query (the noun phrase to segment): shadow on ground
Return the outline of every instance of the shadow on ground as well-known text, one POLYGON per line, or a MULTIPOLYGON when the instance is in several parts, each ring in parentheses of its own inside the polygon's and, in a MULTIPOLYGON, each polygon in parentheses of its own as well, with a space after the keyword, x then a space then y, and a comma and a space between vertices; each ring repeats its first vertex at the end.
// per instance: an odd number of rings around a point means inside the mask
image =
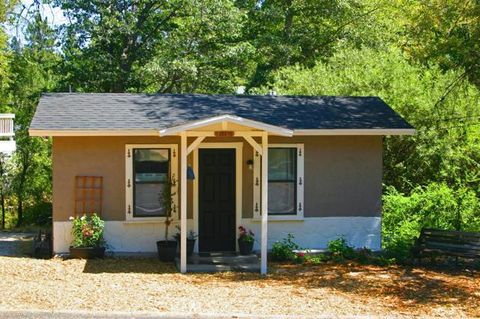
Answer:
POLYGON ((148 257, 143 258, 133 257, 107 257, 103 259, 96 259, 86 260, 85 266, 83 272, 86 273, 135 273, 154 274, 177 273, 177 271, 173 263, 165 263, 161 262, 157 259, 148 257))
MULTIPOLYGON (((190 274, 186 276, 197 277, 203 282, 216 281, 228 283, 234 282, 245 283, 249 282, 261 286, 267 285, 280 287, 286 285, 304 289, 317 289, 326 288, 348 294, 355 298, 359 297, 367 299, 376 298, 388 307, 401 307, 406 310, 418 307, 428 309, 451 304, 461 308, 467 313, 474 316, 480 316, 480 274, 479 270, 451 269, 439 267, 435 269, 422 267, 398 266, 383 267, 355 264, 356 263, 334 264, 328 263, 316 266, 296 265, 272 263, 269 267, 270 273, 266 278, 254 273, 233 272, 210 274, 190 274)), ((173 264, 163 263, 154 258, 107 258, 96 260, 87 260, 84 269, 84 273, 130 273, 163 274, 179 274, 173 264)), ((182 276, 171 279, 183 280, 182 276)))
MULTIPOLYGON (((327 264, 316 266, 277 265, 270 268, 274 274, 269 275, 266 280, 272 284, 279 285, 291 285, 308 289, 328 288, 354 296, 361 296, 367 300, 372 297, 383 299, 391 305, 400 305, 406 309, 416 307, 433 308, 450 304, 461 307, 468 313, 474 316, 480 316, 480 274, 479 270, 451 269, 444 267, 437 267, 433 268, 400 266, 382 267, 353 264, 327 264)), ((256 275, 231 273, 222 277, 226 280, 256 281, 262 277, 256 275)))

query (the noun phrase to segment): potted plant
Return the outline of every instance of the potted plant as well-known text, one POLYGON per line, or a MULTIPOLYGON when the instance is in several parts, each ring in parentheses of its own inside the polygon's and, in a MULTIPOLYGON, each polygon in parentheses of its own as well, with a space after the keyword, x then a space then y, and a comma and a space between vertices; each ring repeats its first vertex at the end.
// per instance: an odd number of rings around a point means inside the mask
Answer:
MULTIPOLYGON (((195 232, 192 230, 191 229, 188 233, 187 238, 187 256, 191 256, 193 253, 194 248, 197 236, 195 232)), ((179 232, 175 235, 175 237, 177 241, 178 252, 179 254, 181 247, 180 232, 180 228, 181 227, 177 226, 176 227, 179 232)))
POLYGON ((90 216, 84 215, 80 217, 69 217, 73 222, 72 230, 73 240, 72 244, 70 247, 70 257, 77 258, 84 258, 88 259, 93 258, 103 258, 105 253, 105 241, 103 236, 104 230, 104 221, 95 213, 90 216))
POLYGON ((172 213, 175 209, 173 199, 174 193, 172 193, 172 189, 174 185, 174 181, 167 182, 163 191, 160 195, 159 200, 164 204, 165 218, 164 224, 165 226, 165 233, 164 240, 157 241, 157 245, 158 257, 161 261, 174 261, 176 256, 177 242, 176 240, 169 240, 169 228, 172 222, 172 213))
POLYGON ((241 256, 242 255, 248 255, 252 253, 254 242, 255 241, 253 232, 242 226, 239 226, 239 234, 238 243, 241 256))

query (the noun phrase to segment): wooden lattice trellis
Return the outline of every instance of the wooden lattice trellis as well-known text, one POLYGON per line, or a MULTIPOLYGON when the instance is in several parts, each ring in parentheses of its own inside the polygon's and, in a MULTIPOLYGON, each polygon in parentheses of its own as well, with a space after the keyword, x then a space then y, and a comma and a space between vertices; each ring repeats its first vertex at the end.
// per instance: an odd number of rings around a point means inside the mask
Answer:
POLYGON ((75 216, 81 216, 85 214, 90 215, 95 213, 101 217, 102 211, 103 183, 103 177, 99 176, 75 176, 75 216))

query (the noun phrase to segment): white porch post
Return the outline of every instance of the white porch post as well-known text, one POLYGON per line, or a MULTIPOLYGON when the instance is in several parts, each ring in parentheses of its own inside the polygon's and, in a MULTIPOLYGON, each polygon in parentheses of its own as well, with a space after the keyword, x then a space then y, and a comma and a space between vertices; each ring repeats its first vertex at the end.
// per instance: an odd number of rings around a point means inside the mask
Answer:
POLYGON ((180 269, 181 273, 186 273, 187 269, 187 207, 187 155, 187 137, 186 132, 181 132, 180 155, 180 182, 181 186, 180 195, 180 203, 181 207, 180 222, 181 231, 180 232, 181 249, 180 250, 180 269))
POLYGON ((261 198, 261 230, 261 274, 264 275, 267 273, 267 253, 268 245, 267 243, 268 239, 267 235, 268 229, 268 133, 263 131, 262 138, 262 160, 261 171, 262 176, 261 181, 262 181, 261 198))

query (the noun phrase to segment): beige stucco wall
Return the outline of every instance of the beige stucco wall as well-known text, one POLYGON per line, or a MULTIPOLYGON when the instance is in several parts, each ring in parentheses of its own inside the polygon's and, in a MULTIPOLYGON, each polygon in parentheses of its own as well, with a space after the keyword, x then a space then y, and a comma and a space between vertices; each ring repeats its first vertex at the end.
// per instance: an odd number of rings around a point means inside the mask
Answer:
POLYGON ((273 137, 269 139, 269 143, 304 143, 305 152, 304 217, 377 216, 381 215, 382 171, 383 138, 378 136, 311 136, 309 137, 299 137, 287 138, 273 137))
MULTIPOLYGON (((305 143, 305 190, 304 207, 305 217, 381 216, 382 144, 382 138, 365 136, 319 136, 317 137, 296 137, 292 138, 270 137, 269 143, 305 143)), ((104 177, 103 218, 110 221, 120 221, 125 219, 125 144, 169 144, 178 143, 180 139, 176 137, 161 138, 157 137, 54 137, 53 142, 53 221, 66 221, 74 213, 74 180, 76 175, 95 175, 104 177)), ((250 145, 244 141, 243 154, 243 177, 242 196, 243 218, 252 217, 253 195, 252 186, 253 172, 247 168, 246 161, 254 156, 250 145)), ((188 181, 188 217, 192 218, 192 183, 188 181)), ((209 139, 204 142, 215 141, 243 141, 239 138, 209 139)), ((189 166, 193 162, 190 155, 189 166)))

